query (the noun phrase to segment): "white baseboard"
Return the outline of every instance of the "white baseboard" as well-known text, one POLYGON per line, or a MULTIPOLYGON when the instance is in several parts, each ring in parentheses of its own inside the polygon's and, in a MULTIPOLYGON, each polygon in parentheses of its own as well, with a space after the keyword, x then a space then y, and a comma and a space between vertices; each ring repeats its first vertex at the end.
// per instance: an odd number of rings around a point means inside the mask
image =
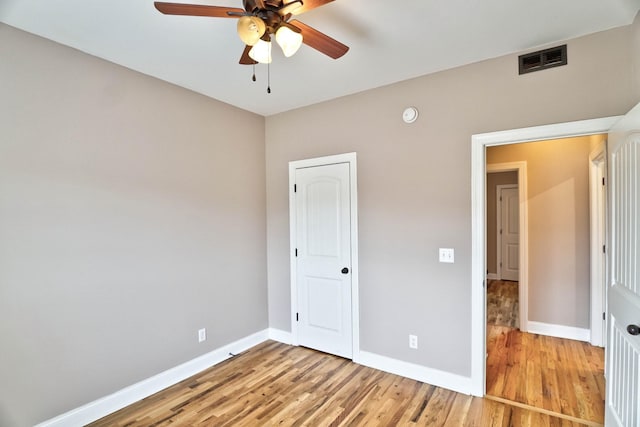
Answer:
POLYGON ((590 330, 588 329, 546 323, 533 321, 527 321, 527 332, 537 334, 561 338, 581 341, 590 342, 590 330))
POLYGON ((472 386, 471 378, 458 375, 395 359, 367 352, 360 351, 358 360, 360 364, 376 369, 390 373, 419 381, 468 395, 471 394, 472 386))
POLYGON ((495 273, 488 273, 486 278, 488 279, 486 280, 499 280, 499 276, 495 273))
MULTIPOLYGON (((465 394, 471 394, 471 379, 469 378, 410 363, 363 351, 360 351, 353 355, 353 362, 376 369, 412 379, 465 394)), ((292 333, 273 328, 269 328, 269 339, 290 345, 292 344, 292 333)))
POLYGON ((38 424, 36 427, 73 427, 90 423, 179 382, 229 358, 231 353, 238 354, 269 339, 270 331, 266 329, 229 344, 137 383, 116 392, 38 424))
POLYGON ((285 344, 292 345, 293 341, 292 333, 285 331, 273 328, 268 328, 268 338, 272 340, 280 342, 285 344))
MULTIPOLYGON (((287 344, 292 344, 292 333, 278 329, 268 328, 229 344, 118 391, 36 425, 36 427, 72 427, 88 424, 192 376, 231 357, 229 353, 238 354, 269 339, 287 344)), ((471 394, 471 378, 458 375, 371 353, 360 351, 357 356, 357 363, 373 368, 465 394, 471 394)))

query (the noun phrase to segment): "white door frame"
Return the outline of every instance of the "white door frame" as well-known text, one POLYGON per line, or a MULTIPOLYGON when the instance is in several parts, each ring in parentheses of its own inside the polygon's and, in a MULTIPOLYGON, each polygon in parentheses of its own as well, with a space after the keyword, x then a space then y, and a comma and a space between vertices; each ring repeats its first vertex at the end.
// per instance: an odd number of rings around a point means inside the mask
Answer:
MULTIPOLYGON (((502 228, 502 214, 501 191, 504 189, 517 189, 519 198, 519 209, 522 202, 520 197, 519 184, 500 184, 496 186, 496 249, 497 275, 500 281, 503 279, 501 274, 502 240, 503 234, 500 232, 502 228)), ((522 228, 519 217, 519 235, 521 232, 522 228)), ((523 265, 519 258, 519 266, 523 265)), ((487 167, 487 172, 490 173, 489 167, 487 167)))
POLYGON ((485 285, 486 267, 486 164, 485 148, 491 146, 581 136, 603 133, 607 133, 611 128, 622 116, 604 118, 564 123, 472 135, 471 142, 471 192, 472 214, 472 251, 471 274, 471 338, 471 394, 484 397, 486 389, 486 291, 485 285))
POLYGON ((351 308, 352 320, 352 360, 358 364, 360 358, 359 331, 359 290, 358 245, 358 235, 357 184, 357 171, 356 152, 348 153, 289 162, 289 207, 290 229, 290 269, 291 291, 291 317, 292 345, 299 345, 298 328, 296 317, 298 310, 298 300, 297 271, 295 251, 297 238, 296 211, 294 188, 296 169, 308 167, 321 166, 342 163, 348 163, 350 172, 351 236, 351 272, 352 304, 351 308))
POLYGON ((606 280, 606 257, 603 263, 604 252, 603 247, 606 243, 606 192, 606 164, 607 160, 606 153, 606 142, 603 142, 590 153, 589 160, 590 237, 590 253, 591 267, 590 281, 591 311, 590 322, 591 336, 590 341, 592 345, 603 347, 606 340, 606 326, 602 314, 606 312, 605 284, 606 280), (602 169, 598 167, 602 164, 602 169))

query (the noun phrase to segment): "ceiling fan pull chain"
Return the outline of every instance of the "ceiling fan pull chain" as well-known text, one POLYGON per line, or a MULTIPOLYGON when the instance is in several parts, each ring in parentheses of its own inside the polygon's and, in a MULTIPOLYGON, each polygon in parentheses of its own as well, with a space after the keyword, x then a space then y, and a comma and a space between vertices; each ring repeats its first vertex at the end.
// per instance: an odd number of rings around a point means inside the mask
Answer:
POLYGON ((251 64, 253 65, 253 70, 252 81, 254 82, 256 81, 255 68, 255 64, 251 64))
POLYGON ((270 63, 268 63, 267 66, 268 76, 268 80, 267 93, 269 94, 271 93, 270 82, 270 63))

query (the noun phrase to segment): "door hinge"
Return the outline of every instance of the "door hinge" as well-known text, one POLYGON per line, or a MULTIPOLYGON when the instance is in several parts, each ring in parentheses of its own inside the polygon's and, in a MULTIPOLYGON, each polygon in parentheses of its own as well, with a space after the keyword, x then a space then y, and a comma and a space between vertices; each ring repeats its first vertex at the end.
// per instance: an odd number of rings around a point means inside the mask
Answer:
POLYGON ((295 249, 295 257, 299 256, 298 255, 298 251, 296 247, 295 249))
POLYGON ((602 252, 605 253, 606 253, 606 247, 604 244, 602 247, 602 252))
POLYGON ((503 264, 501 263, 503 262, 500 262, 500 266, 501 268, 503 264))
POLYGON ((502 201, 502 197, 501 195, 499 200, 500 200, 501 203, 502 201))
POLYGON ((605 179, 603 176, 602 181, 602 185, 605 186, 605 179))
POLYGON ((604 311, 602 314, 602 319, 605 320, 606 320, 606 314, 604 311))
POLYGON ((297 191, 297 184, 294 184, 294 193, 298 192, 297 191))
POLYGON ((503 230, 501 229, 500 228, 499 234, 502 235, 503 234, 503 230))
POLYGON ((299 320, 299 313, 296 313, 296 322, 300 321, 299 320))

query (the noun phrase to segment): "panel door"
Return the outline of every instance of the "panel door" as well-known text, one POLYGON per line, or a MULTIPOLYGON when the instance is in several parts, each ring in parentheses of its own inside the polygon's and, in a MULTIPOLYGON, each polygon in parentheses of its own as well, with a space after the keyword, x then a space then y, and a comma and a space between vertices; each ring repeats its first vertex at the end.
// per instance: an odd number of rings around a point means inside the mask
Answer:
POLYGON ((298 341, 300 345, 348 358, 352 357, 351 253, 350 230, 351 219, 350 196, 350 172, 348 162, 329 165, 297 169, 295 183, 297 255, 296 260, 298 298, 298 341))
POLYGON ((610 246, 610 276, 608 290, 607 386, 605 425, 612 426, 636 427, 640 425, 640 333, 640 271, 638 264, 640 255, 640 103, 613 128, 609 136, 610 148, 609 168, 610 174, 611 237, 610 246))
POLYGON ((513 188, 502 188, 500 192, 501 212, 501 222, 500 226, 501 238, 501 247, 500 276, 502 280, 519 281, 519 202, 518 187, 513 188))

